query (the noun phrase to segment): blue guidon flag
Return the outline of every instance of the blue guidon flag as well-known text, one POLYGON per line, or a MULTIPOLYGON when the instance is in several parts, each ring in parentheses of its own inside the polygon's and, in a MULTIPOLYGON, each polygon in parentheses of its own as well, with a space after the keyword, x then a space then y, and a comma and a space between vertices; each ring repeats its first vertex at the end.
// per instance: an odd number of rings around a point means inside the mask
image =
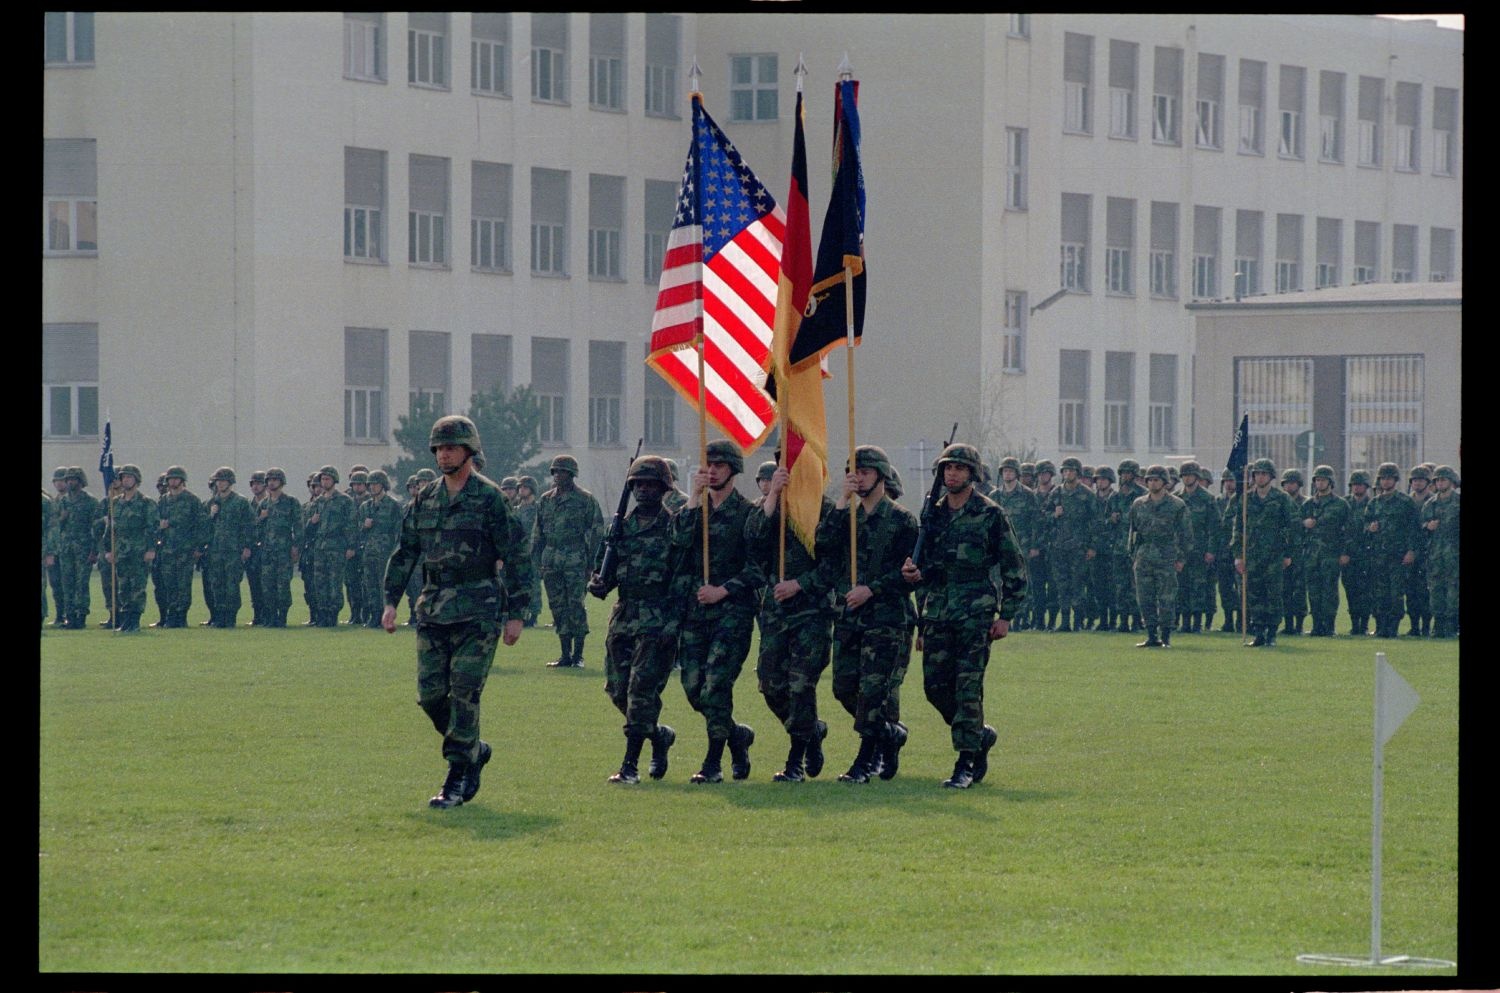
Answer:
POLYGON ((702 335, 704 355, 704 415, 746 452, 758 447, 775 425, 775 406, 765 389, 776 310, 785 220, 781 208, 703 107, 701 93, 693 95, 693 132, 662 269, 647 362, 696 410, 699 405, 697 338, 702 335))
POLYGON ((107 419, 103 431, 103 439, 98 468, 103 477, 103 489, 107 493, 115 480, 114 457, 112 450, 111 424, 107 419))
POLYGON ((1243 476, 1248 460, 1250 431, 1249 426, 1248 413, 1245 413, 1235 434, 1230 454, 1227 461, 1226 468, 1238 478, 1243 476))

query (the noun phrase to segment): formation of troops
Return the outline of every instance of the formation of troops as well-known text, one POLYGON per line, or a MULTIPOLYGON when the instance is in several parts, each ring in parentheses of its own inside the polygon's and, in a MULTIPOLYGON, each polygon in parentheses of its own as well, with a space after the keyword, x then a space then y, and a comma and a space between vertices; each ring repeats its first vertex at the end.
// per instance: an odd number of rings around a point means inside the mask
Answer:
POLYGON ((921 652, 923 695, 949 726, 957 762, 944 786, 964 789, 984 779, 998 734, 983 718, 984 674, 993 641, 1020 630, 1142 632, 1141 648, 1170 647, 1175 632, 1245 631, 1254 647, 1274 646, 1279 635, 1334 636, 1342 582, 1351 635, 1394 637, 1404 616, 1410 636, 1453 637, 1459 633, 1459 476, 1450 466, 1416 465, 1405 476, 1392 462, 1352 473, 1342 496, 1332 467, 1317 466, 1307 492, 1301 471, 1254 460, 1244 501, 1234 472, 1213 473, 1192 460, 1175 467, 1001 459, 995 479, 973 445, 949 444, 934 463, 932 490, 916 515, 899 504, 901 478, 880 447, 860 446, 832 497, 823 496, 815 534, 799 536, 781 514, 789 472, 768 461, 755 472, 759 498, 748 500, 734 485, 746 467, 737 446, 717 440, 683 490, 674 461, 649 454, 633 460, 614 521, 577 481, 577 459, 559 454, 544 493, 531 475, 486 479, 477 431, 466 418, 449 416, 434 424, 432 449, 442 474, 427 468, 409 477, 399 501, 386 472, 354 465, 343 489, 339 469, 327 464, 308 477, 305 501, 290 496, 282 468, 251 473, 247 497, 228 466, 213 472, 206 500, 188 489, 187 473, 177 465, 158 476, 156 500, 143 494, 140 467, 121 466, 108 499, 91 497, 83 469, 59 467, 42 502, 42 623, 47 623, 50 584, 57 628, 80 629, 88 624, 91 570, 100 569, 108 627, 137 632, 152 587, 161 628, 185 627, 197 569, 212 627, 235 628, 247 577, 253 626, 284 628, 298 573, 312 626, 347 624, 394 630, 402 597, 418 636, 419 702, 442 736, 450 774, 431 805, 451 808, 472 798, 492 749, 478 737, 479 696, 497 643, 536 625, 544 587, 561 652, 549 667, 581 667, 589 626, 583 598, 616 596, 604 641, 605 691, 624 719, 625 754, 611 782, 638 784, 645 744, 649 777, 664 778, 677 732, 658 721, 672 673, 704 723, 709 747, 691 781, 717 783, 749 776, 755 731, 737 716, 734 691, 758 625, 757 688, 788 739, 787 757, 772 779, 795 783, 821 774, 830 722, 818 713, 816 686, 826 668, 858 745, 842 781, 859 784, 895 776, 909 731, 901 719, 901 690, 914 647, 921 652))

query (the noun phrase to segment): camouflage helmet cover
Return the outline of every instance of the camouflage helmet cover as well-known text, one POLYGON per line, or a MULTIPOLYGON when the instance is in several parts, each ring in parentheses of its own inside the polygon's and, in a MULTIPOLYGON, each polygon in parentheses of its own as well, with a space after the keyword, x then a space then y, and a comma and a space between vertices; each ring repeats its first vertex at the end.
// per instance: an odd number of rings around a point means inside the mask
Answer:
POLYGON ((1059 466, 1060 469, 1065 470, 1071 469, 1076 472, 1082 472, 1083 467, 1081 461, 1075 457, 1068 457, 1063 459, 1059 466))
POLYGON ((413 473, 407 477, 405 485, 408 490, 415 486, 420 486, 423 481, 417 474, 413 473))
POLYGON ((892 480, 897 478, 893 467, 886 452, 881 447, 873 445, 861 445, 856 447, 854 455, 854 465, 856 469, 862 468, 876 470, 889 489, 892 480))
POLYGON ((1276 476, 1276 469, 1273 461, 1269 458, 1262 457, 1253 461, 1250 466, 1251 473, 1265 472, 1274 477, 1276 476))
POLYGON ((741 474, 744 469, 743 455, 735 444, 725 439, 717 439, 707 445, 705 462, 710 464, 715 462, 725 464, 730 467, 732 474, 741 474))
POLYGON ((1036 464, 1035 471, 1037 475, 1045 473, 1056 475, 1057 471, 1056 466, 1050 459, 1040 459, 1036 464))
POLYGON ((1020 464, 1019 471, 1020 475, 1025 476, 1029 475, 1034 476, 1037 471, 1036 463, 1027 461, 1020 464))
POLYGON ((368 484, 369 480, 369 474, 368 470, 354 469, 350 472, 349 481, 350 485, 362 483, 368 484))
POLYGON ((1158 479, 1165 483, 1168 479, 1168 475, 1166 467, 1160 464, 1152 464, 1146 470, 1143 477, 1148 480, 1153 479, 1158 479))
POLYGON ((1095 479, 1103 478, 1112 483, 1116 482, 1116 475, 1115 470, 1105 465, 1101 465, 1095 469, 1093 475, 1095 479))
POLYGON ((1022 466, 1018 458, 1012 456, 1008 456, 1000 460, 998 466, 998 470, 1002 472, 1007 469, 1015 470, 1018 474, 1021 472, 1022 466))
POLYGON ((267 481, 267 474, 265 470, 255 470, 249 477, 249 482, 254 483, 258 482, 263 483, 267 481))
POLYGON ((340 476, 336 467, 332 465, 324 465, 319 469, 317 474, 319 477, 326 476, 330 476, 335 484, 340 483, 340 476))
POLYGON ((565 454, 554 456, 549 465, 549 472, 554 473, 560 471, 566 472, 576 477, 579 472, 579 466, 575 457, 565 454))
POLYGON ((376 469, 368 474, 368 483, 372 485, 379 485, 385 490, 389 490, 390 486, 390 479, 388 474, 383 470, 376 469))
POLYGON ((1184 462, 1179 466, 1178 471, 1180 477, 1185 477, 1191 475, 1197 478, 1202 478, 1205 474, 1200 464, 1192 459, 1184 462))
POLYGON ((774 461, 765 461, 758 467, 755 478, 757 482, 764 480, 770 480, 773 476, 777 468, 777 463, 774 461))
POLYGON ((1134 475, 1140 475, 1140 467, 1138 462, 1133 459, 1123 459, 1118 466, 1118 472, 1122 475, 1128 473, 1134 475))
POLYGON ((273 467, 265 471, 265 477, 268 482, 273 479, 279 480, 285 486, 287 479, 284 469, 277 467, 273 467))
POLYGON ((517 489, 519 482, 518 477, 514 476, 506 476, 501 480, 499 485, 502 490, 506 490, 517 489))
POLYGON ((1359 469, 1350 473, 1349 482, 1349 486, 1360 485, 1368 487, 1371 483, 1371 478, 1369 472, 1363 469, 1359 469))
POLYGON ((1423 465, 1418 465, 1411 469, 1408 476, 1409 480, 1422 479, 1430 482, 1433 477, 1432 471, 1423 465))
POLYGON ((1238 478, 1237 474, 1232 470, 1226 467, 1226 468, 1222 470, 1219 477, 1221 481, 1224 480, 1237 480, 1238 478))
POLYGON ((537 479, 530 475, 523 475, 518 478, 517 483, 518 487, 525 487, 529 489, 533 495, 539 492, 539 485, 537 479))
POLYGON ((435 421, 430 432, 429 449, 434 452, 440 445, 449 444, 466 446, 473 455, 480 452, 482 448, 479 433, 472 420, 462 415, 445 415, 435 421))
POLYGON ((1319 465, 1313 470, 1312 477, 1315 480, 1319 478, 1323 478, 1327 479, 1332 483, 1335 478, 1335 474, 1334 470, 1330 465, 1319 465))
POLYGON ((350 467, 350 473, 363 472, 368 473, 370 468, 366 465, 357 463, 350 467))
POLYGON ((955 443, 947 446, 935 461, 934 468, 939 469, 946 463, 951 462, 967 466, 975 474, 981 473, 983 463, 978 451, 975 447, 966 443, 955 443))
POLYGON ((671 478, 674 483, 678 480, 680 472, 678 464, 675 459, 669 458, 663 459, 667 464, 670 472, 671 478))
POLYGON ((175 465, 169 467, 164 474, 167 479, 175 478, 181 480, 185 483, 187 480, 187 474, 184 468, 180 466, 175 465))
POLYGON ((665 487, 671 487, 670 470, 663 458, 652 455, 645 455, 637 458, 630 465, 627 476, 627 483, 644 482, 656 482, 665 487))
POLYGON ((81 487, 87 487, 87 477, 82 468, 78 466, 72 466, 67 469, 65 478, 72 480, 77 479, 81 487))
POLYGON ((1376 478, 1391 478, 1400 479, 1400 469, 1394 462, 1383 462, 1378 467, 1376 473, 1376 478))
POLYGON ((116 476, 130 475, 134 477, 139 485, 143 477, 141 469, 137 465, 128 463, 116 469, 116 476))
POLYGON ((1455 469, 1451 466, 1445 464, 1437 466, 1433 472, 1434 479, 1445 479, 1451 482, 1454 486, 1460 485, 1460 479, 1455 469))
POLYGON ((1290 468, 1283 471, 1281 478, 1282 484, 1291 483, 1295 483, 1300 486, 1305 485, 1305 480, 1301 470, 1294 468, 1290 468))
POLYGON ((1096 478, 1095 466, 1084 464, 1080 470, 1080 478, 1088 480, 1092 480, 1096 478))
POLYGON ((893 465, 885 484, 886 493, 891 499, 895 500, 900 498, 904 490, 899 474, 893 465))
POLYGON ((435 470, 429 467, 423 467, 417 471, 415 475, 420 481, 429 482, 437 479, 437 474, 435 470))
POLYGON ((53 481, 63 480, 67 478, 68 472, 68 467, 60 466, 54 469, 52 476, 53 481))

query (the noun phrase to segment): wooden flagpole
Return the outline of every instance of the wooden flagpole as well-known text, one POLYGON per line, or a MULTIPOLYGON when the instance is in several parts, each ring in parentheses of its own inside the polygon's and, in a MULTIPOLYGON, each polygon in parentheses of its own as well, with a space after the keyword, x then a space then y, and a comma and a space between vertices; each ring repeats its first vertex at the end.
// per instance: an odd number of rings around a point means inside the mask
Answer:
POLYGON ((1241 576, 1241 601, 1240 624, 1243 645, 1246 640, 1247 634, 1247 596, 1250 565, 1248 558, 1248 499, 1250 475, 1248 453, 1242 474, 1241 490, 1242 516, 1242 549, 1241 560, 1244 564, 1244 571, 1241 576))
MULTIPOLYGON (((852 471, 856 466, 855 422, 854 331, 853 276, 851 267, 845 265, 844 278, 846 301, 846 325, 847 333, 846 352, 848 384, 848 413, 849 463, 852 471)), ((850 577, 851 588, 858 585, 857 572, 857 515, 852 504, 849 515, 850 577)))
MULTIPOLYGON (((697 330, 694 341, 697 354, 699 432, 700 438, 699 467, 707 471, 707 437, 704 318, 702 292, 702 260, 697 263, 700 268, 699 278, 696 283, 694 304, 696 309, 695 321, 697 330)), ((702 571, 704 586, 710 582, 709 519, 711 496, 707 486, 698 491, 702 513, 702 571)), ((695 55, 689 74, 691 95, 690 100, 695 98, 701 101, 700 81, 701 72, 695 55)), ((693 197, 701 199, 701 163, 693 180, 693 197)))

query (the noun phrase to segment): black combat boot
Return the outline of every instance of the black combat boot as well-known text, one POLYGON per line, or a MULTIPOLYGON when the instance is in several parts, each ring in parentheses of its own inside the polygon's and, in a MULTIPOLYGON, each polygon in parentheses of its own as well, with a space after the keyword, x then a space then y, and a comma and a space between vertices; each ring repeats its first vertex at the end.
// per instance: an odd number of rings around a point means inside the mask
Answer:
POLYGON ((1297 635, 1302 635, 1306 615, 1302 614, 1296 614, 1294 617, 1294 629, 1293 633, 1297 635))
POLYGON ((576 668, 584 668, 583 651, 586 635, 579 635, 574 638, 570 666, 576 668))
POLYGON ((908 740, 908 729, 902 722, 891 722, 886 725, 886 730, 879 745, 882 763, 878 776, 883 780, 890 780, 898 773, 900 752, 908 740))
POLYGON ((465 802, 472 800, 479 790, 482 770, 492 757, 492 748, 490 744, 481 740, 479 744, 479 753, 477 759, 468 766, 462 793, 462 797, 465 802))
POLYGON ((802 782, 804 778, 804 757, 808 742, 806 738, 792 737, 786 762, 784 769, 772 775, 773 782, 802 782))
POLYGON ((546 664, 548 667, 561 668, 571 667, 572 663, 572 640, 571 636, 563 635, 559 634, 561 649, 560 657, 546 664))
POLYGON ((815 734, 808 740, 805 755, 804 764, 806 775, 810 778, 817 778, 824 766, 825 760, 822 744, 828 733, 828 724, 822 720, 817 720, 815 724, 815 734))
POLYGON ((974 768, 975 752, 961 751, 956 762, 952 775, 942 783, 946 788, 964 789, 970 788, 974 780, 974 768))
POLYGON ((723 750, 727 742, 725 738, 708 738, 708 750, 701 768, 690 777, 690 781, 697 784, 716 783, 721 783, 723 779, 721 767, 723 750))
POLYGON ((627 735, 626 750, 619 771, 609 777, 609 782, 621 784, 638 784, 640 780, 638 769, 639 756, 645 739, 640 735, 627 735))
POLYGON ((1233 611, 1226 610, 1223 623, 1219 629, 1221 633, 1231 633, 1237 630, 1237 623, 1233 611))
POLYGON ((1265 629, 1259 628, 1251 628, 1247 630, 1254 634, 1247 647, 1262 647, 1268 644, 1265 629))
POLYGON ((736 724, 731 733, 728 743, 731 755, 731 770, 733 780, 742 780, 747 778, 751 770, 749 750, 755 739, 754 730, 747 725, 736 724))
POLYGON ((980 783, 987 774, 989 753, 998 740, 998 733, 992 726, 985 724, 982 729, 980 749, 975 755, 972 765, 972 783, 980 783))
POLYGON ((859 751, 853 763, 847 772, 838 777, 840 782, 859 784, 864 784, 868 782, 870 775, 870 766, 877 749, 877 743, 874 735, 862 737, 859 751))
POLYGON ((468 763, 461 760, 451 760, 446 778, 438 793, 429 800, 429 806, 440 809, 447 809, 461 805, 464 801, 464 790, 468 779, 467 775, 468 763))
POLYGON ((675 730, 669 726, 658 723, 655 733, 651 736, 652 748, 652 754, 648 771, 650 778, 659 780, 664 777, 669 767, 668 753, 675 741, 675 730))
POLYGON ((1059 613, 1059 620, 1056 629, 1059 632, 1072 632, 1073 629, 1069 621, 1071 611, 1062 608, 1059 613))
POLYGON ((1276 645, 1277 631, 1277 626, 1273 623, 1266 629, 1266 647, 1273 647, 1276 645))
POLYGON ((1147 639, 1135 645, 1138 648, 1151 648, 1160 647, 1161 643, 1156 634, 1156 628, 1147 626, 1147 639))
POLYGON ((1170 627, 1163 627, 1160 632, 1160 647, 1169 648, 1171 645, 1170 639, 1171 629, 1170 627))

